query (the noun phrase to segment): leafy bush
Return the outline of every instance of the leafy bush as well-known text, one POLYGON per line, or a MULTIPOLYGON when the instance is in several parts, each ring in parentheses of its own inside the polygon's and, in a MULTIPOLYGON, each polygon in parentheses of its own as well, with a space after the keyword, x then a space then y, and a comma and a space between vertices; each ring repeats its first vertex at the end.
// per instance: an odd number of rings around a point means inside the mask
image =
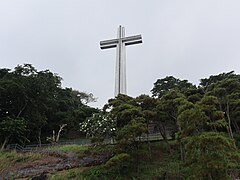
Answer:
POLYGON ((74 178, 78 175, 77 174, 75 171, 71 170, 68 170, 70 171, 67 173, 67 178, 70 179, 74 178))
POLYGON ((240 156, 236 147, 233 139, 229 138, 230 137, 223 133, 213 132, 205 132, 198 135, 190 137, 185 141, 187 142, 185 146, 186 150, 186 165, 189 169, 189 177, 194 178, 198 177, 207 178, 211 178, 213 177, 217 179, 229 179, 228 171, 236 170, 239 169, 239 164, 240 156))
POLYGON ((131 161, 131 159, 130 155, 125 153, 121 153, 114 156, 106 162, 106 164, 100 166, 96 166, 89 169, 83 173, 84 178, 91 180, 102 179, 113 179, 114 176, 115 178, 116 179, 120 178, 127 172, 125 171, 131 161), (123 172, 124 170, 124 174, 123 172))
POLYGON ((106 170, 103 166, 95 166, 84 172, 83 173, 83 177, 86 179, 90 180, 103 179, 101 180, 108 179, 108 175, 109 175, 106 170))
POLYGON ((108 160, 104 166, 107 169, 118 169, 119 171, 125 166, 127 166, 130 161, 130 157, 131 158, 129 154, 125 153, 120 153, 122 154, 118 154, 114 156, 110 159, 108 160))

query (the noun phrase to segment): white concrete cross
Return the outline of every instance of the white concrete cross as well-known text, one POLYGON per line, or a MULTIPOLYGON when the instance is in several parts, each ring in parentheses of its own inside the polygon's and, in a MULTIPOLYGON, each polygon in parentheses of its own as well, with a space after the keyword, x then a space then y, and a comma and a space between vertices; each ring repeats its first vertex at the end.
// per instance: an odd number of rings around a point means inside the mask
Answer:
POLYGON ((118 29, 118 33, 117 34, 118 38, 116 39, 107 40, 103 41, 100 41, 100 48, 102 49, 117 48, 116 70, 115 75, 115 96, 117 96, 119 94, 126 94, 127 89, 126 86, 126 59, 125 46, 142 43, 142 39, 141 35, 137 35, 133 36, 125 37, 125 28, 120 25, 118 29))

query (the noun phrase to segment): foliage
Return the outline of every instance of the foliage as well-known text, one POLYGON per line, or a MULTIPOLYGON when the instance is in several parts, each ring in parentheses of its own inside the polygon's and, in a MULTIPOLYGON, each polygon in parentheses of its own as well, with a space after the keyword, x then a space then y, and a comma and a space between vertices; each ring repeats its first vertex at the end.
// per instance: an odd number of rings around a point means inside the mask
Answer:
POLYGON ((221 102, 219 98, 209 94, 211 93, 206 93, 200 100, 194 103, 188 102, 181 104, 178 110, 178 116, 177 118, 181 129, 179 132, 180 143, 184 143, 184 151, 182 150, 184 153, 186 169, 186 176, 191 179, 226 179, 230 178, 231 172, 236 170, 239 166, 238 161, 240 156, 237 151, 235 143, 230 132, 230 125, 225 117, 221 107, 221 102), (230 134, 228 136, 222 132, 227 132, 230 134))
POLYGON ((126 167, 128 167, 131 160, 131 158, 129 154, 125 153, 122 153, 118 154, 109 159, 106 163, 105 165, 104 163, 104 168, 105 168, 112 171, 117 171, 120 175, 122 170, 123 171, 126 167))
POLYGON ((178 91, 182 93, 187 90, 189 89, 193 89, 197 88, 186 80, 181 80, 176 78, 172 76, 168 76, 162 79, 158 79, 154 84, 154 86, 152 90, 151 91, 154 97, 156 97, 160 98, 165 94, 168 92, 173 90, 178 91))
MULTIPOLYGON (((171 129, 171 134, 172 134, 176 133, 179 129, 179 127, 177 123, 178 109, 181 103, 185 102, 185 96, 177 91, 173 90, 165 93, 159 100, 157 104, 157 113, 159 117, 156 119, 157 123, 159 123, 162 125, 163 129, 167 129, 165 128, 168 127, 171 129)), ((164 136, 166 136, 165 134, 164 136)))
POLYGON ((135 142, 139 136, 140 136, 144 133, 147 133, 147 127, 146 129, 145 119, 140 117, 138 118, 132 119, 131 122, 130 122, 118 131, 117 134, 116 140, 120 143, 126 144, 130 144, 135 142))
POLYGON ((109 174, 103 166, 97 166, 93 167, 86 171, 84 171, 82 175, 83 175, 84 179, 92 180, 101 179, 106 180, 110 178, 111 176, 112 178, 112 174, 109 174))
POLYGON ((178 119, 181 129, 181 138, 191 136, 198 133, 202 132, 206 127, 206 124, 209 119, 205 114, 205 113, 200 110, 201 109, 196 106, 193 107, 189 109, 187 109, 178 115, 178 119))
POLYGON ((149 157, 148 145, 145 143, 140 144, 139 150, 134 152, 131 156, 126 153, 120 153, 116 155, 109 159, 106 163, 99 166, 90 167, 89 169, 85 170, 82 174, 84 178, 89 179, 123 179, 121 180, 128 179, 141 179, 145 180, 152 179, 157 179, 166 178, 170 179, 179 178, 183 177, 182 171, 183 167, 181 162, 177 161, 176 160, 179 155, 177 150, 174 150, 175 142, 170 141, 170 143, 174 151, 169 155, 168 149, 168 145, 164 142, 155 142, 150 144, 151 150, 152 158, 149 157), (140 157, 139 161, 136 160, 140 157))
POLYGON ((201 83, 200 84, 203 89, 204 89, 206 94, 214 96, 218 99, 219 103, 220 110, 224 112, 225 118, 228 122, 229 130, 228 130, 232 137, 233 137, 233 133, 234 131, 238 133, 240 133, 239 127, 240 123, 238 118, 240 113, 240 103, 239 99, 240 95, 240 75, 234 73, 234 71, 231 71, 231 72, 219 74, 219 75, 210 76, 209 78, 201 79, 201 83))
MULTIPOLYGON (((96 100, 91 93, 80 92, 71 88, 61 88, 61 78, 48 70, 38 71, 30 64, 18 65, 13 71, 9 69, 0 69, 0 143, 4 146, 8 142, 20 142, 24 140, 38 141, 40 145, 42 141, 61 125, 68 124, 65 134, 79 134, 79 124, 81 133, 100 141, 110 137, 115 140, 117 146, 98 146, 89 148, 73 145, 54 147, 63 150, 87 154, 91 156, 107 153, 110 159, 104 164, 90 168, 82 173, 71 171, 67 172, 65 178, 108 179, 119 179, 136 178, 145 179, 150 178, 175 179, 179 178, 198 179, 222 179, 233 178, 233 172, 237 172, 239 168, 239 156, 234 139, 239 143, 240 125, 240 75, 236 75, 233 71, 212 76, 202 79, 198 87, 185 80, 181 80, 171 76, 159 79, 153 84, 152 97, 145 95, 141 95, 135 98, 120 94, 116 97, 109 100, 102 110, 89 107, 86 103, 96 100), (158 147, 147 139, 147 143, 140 141, 142 136, 150 132, 150 125, 154 125, 154 131, 161 133, 164 141, 158 147), (169 141, 170 134, 173 138, 177 137, 176 141, 169 141), (146 162, 148 166, 144 167, 146 162)), ((23 156, 19 161, 25 160, 23 156)))
POLYGON ((232 79, 239 78, 239 75, 234 74, 234 71, 229 71, 231 72, 223 73, 222 73, 218 75, 212 75, 208 78, 204 78, 200 80, 200 86, 201 86, 205 89, 206 89, 213 84, 214 84, 226 79, 232 79))
POLYGON ((235 147, 234 141, 225 135, 217 132, 202 132, 204 133, 187 138, 185 147, 186 149, 186 164, 189 168, 189 177, 193 178, 193 179, 197 178, 202 179, 225 179, 229 178, 228 174, 226 169, 235 169, 239 167, 239 162, 240 156, 237 152, 236 145, 235 147))
POLYGON ((86 133, 87 137, 94 138, 96 138, 100 140, 104 140, 104 138, 113 136, 116 130, 116 124, 114 119, 110 117, 111 116, 107 113, 99 112, 101 113, 96 113, 91 117, 86 119, 84 122, 80 123, 80 131, 86 133))
POLYGON ((128 173, 128 169, 130 165, 131 161, 131 159, 130 155, 125 153, 121 153, 121 154, 116 155, 109 159, 106 163, 99 166, 91 167, 93 168, 88 169, 82 173, 83 177, 90 180, 99 179, 123 179, 122 176, 123 175, 128 173))
POLYGON ((104 107, 104 111, 109 113, 112 118, 116 121, 116 133, 115 131, 117 143, 119 144, 119 148, 124 151, 128 151, 128 150, 133 148, 137 148, 140 136, 147 133, 147 122, 145 117, 146 117, 151 113, 146 113, 147 107, 147 96, 142 96, 137 98, 133 98, 125 95, 120 94, 115 98, 114 99, 110 99, 106 105, 104 107))
POLYGON ((24 162, 29 162, 40 159, 41 158, 45 156, 45 155, 38 153, 19 153, 15 151, 7 152, 9 151, 0 151, 0 174, 6 170, 16 165, 16 164, 20 164, 24 162))
POLYGON ((85 151, 87 151, 89 147, 85 145, 80 145, 75 144, 71 145, 62 145, 49 147, 50 149, 55 150, 62 150, 67 152, 71 152, 82 153, 85 151))
POLYGON ((86 105, 86 103, 96 100, 95 99, 92 94, 77 91, 70 88, 61 88, 61 82, 62 78, 48 70, 39 71, 30 64, 26 64, 22 65, 18 65, 14 70, 6 69, 0 69, 0 124, 5 124, 4 126, 10 130, 0 128, 0 144, 5 144, 6 140, 6 133, 10 135, 9 142, 14 143, 19 143, 19 136, 25 138, 24 144, 28 138, 32 142, 37 142, 41 145, 41 141, 45 141, 47 136, 51 135, 53 130, 57 130, 61 124, 68 124, 66 133, 70 133, 73 131, 78 132, 78 124, 87 118, 92 116, 93 112, 97 112, 97 110, 86 105), (11 128, 15 132, 17 132, 14 134, 9 133, 11 128), (16 124, 15 131, 13 124, 16 124), (11 123, 12 121, 16 121, 16 123, 11 123), (7 125, 6 119, 9 121, 7 125), (19 124, 21 122, 24 126, 19 124), (21 134, 19 130, 19 129, 21 129, 21 134))
POLYGON ((0 135, 4 140, 3 144, 1 149, 4 149, 4 147, 9 140, 11 138, 15 137, 16 139, 23 140, 24 138, 24 134, 26 131, 26 121, 22 118, 16 118, 4 117, 6 118, 2 118, 2 120, 0 122, 0 135))

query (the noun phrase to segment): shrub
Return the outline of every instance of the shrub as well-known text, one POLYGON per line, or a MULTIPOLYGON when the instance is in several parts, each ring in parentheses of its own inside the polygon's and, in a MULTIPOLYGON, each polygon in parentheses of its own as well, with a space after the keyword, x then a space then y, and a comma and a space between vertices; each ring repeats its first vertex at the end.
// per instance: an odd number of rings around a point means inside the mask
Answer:
POLYGON ((120 170, 125 166, 127 166, 130 161, 130 155, 126 153, 120 153, 122 154, 118 154, 112 157, 112 158, 108 160, 104 166, 107 169, 116 169, 120 170))

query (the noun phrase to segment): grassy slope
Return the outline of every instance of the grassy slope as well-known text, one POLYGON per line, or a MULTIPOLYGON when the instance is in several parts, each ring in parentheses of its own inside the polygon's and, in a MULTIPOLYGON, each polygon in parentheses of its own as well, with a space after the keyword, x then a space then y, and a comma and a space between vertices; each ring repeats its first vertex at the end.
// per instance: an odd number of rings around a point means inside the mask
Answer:
POLYGON ((0 151, 0 174, 4 171, 13 168, 19 164, 26 163, 28 163, 39 159, 44 157, 45 155, 38 153, 18 153, 15 151, 8 152, 6 151, 0 151))
POLYGON ((49 149, 56 150, 62 150, 67 152, 71 152, 82 153, 88 149, 88 146, 84 145, 78 145, 75 144, 71 145, 65 145, 55 146, 49 147, 49 149))
MULTIPOLYGON (((139 163, 138 171, 130 173, 130 176, 132 176, 138 179, 146 180, 151 179, 157 179, 165 177, 165 178, 172 179, 181 176, 181 173, 179 157, 179 153, 174 142, 171 142, 171 152, 170 154, 169 147, 165 142, 154 142, 156 143, 151 143, 151 151, 148 150, 148 152, 151 152, 151 157, 144 156, 147 157, 139 163)), ((148 149, 146 145, 146 143, 143 148, 144 150, 148 149)))
MULTIPOLYGON (((51 164, 58 163, 63 158, 59 155, 61 154, 52 153, 48 153, 28 152, 22 153, 14 151, 0 151, 0 178, 1 180, 1 175, 3 175, 7 173, 8 172, 15 172, 25 168, 26 167, 31 167, 31 166, 35 167, 41 165, 41 166, 45 164, 51 164)), ((65 145, 63 146, 57 146, 49 148, 51 150, 61 150, 67 152, 72 152, 76 153, 81 154, 86 150, 88 149, 88 146, 76 145, 65 145)))
MULTIPOLYGON (((146 143, 141 145, 141 150, 134 154, 134 161, 132 165, 126 169, 121 173, 112 172, 104 178, 104 174, 102 179, 123 179, 121 180, 130 179, 139 179, 143 180, 156 179, 163 178, 163 176, 170 179, 181 176, 180 161, 178 161, 179 157, 179 154, 175 147, 174 142, 172 142, 172 150, 170 155, 169 151, 169 147, 163 142, 155 142, 150 144, 150 149, 146 143), (148 155, 151 154, 151 156, 148 155)), ((86 176, 86 172, 92 171, 97 174, 101 173, 101 165, 99 166, 80 168, 73 169, 55 173, 49 176, 52 180, 71 179, 94 179, 94 176, 86 176)), ((113 147, 104 147, 99 148, 89 149, 87 153, 98 153, 95 151, 103 151, 108 150, 113 147)), ((76 150, 78 147, 73 148, 76 150)))
MULTIPOLYGON (((151 143, 149 147, 147 143, 141 145, 141 147, 137 152, 133 154, 134 159, 132 164, 127 169, 122 172, 117 173, 113 172, 106 176, 107 180, 110 176, 112 180, 113 179, 139 179, 143 180, 154 179, 160 178, 164 176, 173 179, 181 174, 180 163, 178 160, 179 156, 176 146, 172 142, 172 151, 170 155, 169 149, 165 142, 155 142, 151 143)), ((0 173, 7 169, 14 167, 17 164, 31 163, 35 160, 43 158, 44 155, 37 153, 18 153, 14 152, 0 152, 0 173)), ((105 146, 90 148, 88 146, 76 145, 66 145, 62 146, 58 146, 52 147, 52 149, 61 150, 68 152, 73 152, 78 153, 80 158, 84 156, 93 156, 98 153, 109 151, 110 152, 114 151, 114 146, 105 146)), ((49 178, 54 180, 69 179, 84 179, 84 175, 86 178, 86 173, 92 170, 96 171, 93 173, 102 173, 100 171, 102 166, 87 167, 83 167, 56 172, 52 174, 49 174, 49 178)), ((91 176, 91 179, 94 179, 94 176, 91 176)))

